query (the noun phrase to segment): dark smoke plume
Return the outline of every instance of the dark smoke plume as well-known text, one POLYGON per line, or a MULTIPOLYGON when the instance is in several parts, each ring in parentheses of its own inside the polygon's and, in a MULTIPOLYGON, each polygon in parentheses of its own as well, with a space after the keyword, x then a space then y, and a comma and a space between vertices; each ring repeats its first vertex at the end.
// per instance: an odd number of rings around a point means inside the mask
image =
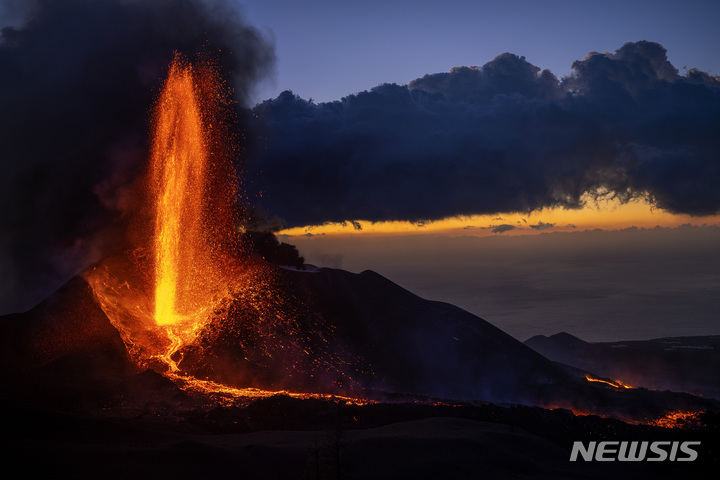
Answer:
POLYGON ((665 49, 660 44, 644 41, 626 44, 614 53, 590 53, 584 60, 573 62, 573 74, 561 80, 515 55, 504 53, 481 67, 461 67, 416 79, 406 86, 385 84, 334 102, 317 104, 301 99, 288 91, 255 107, 257 126, 268 139, 265 150, 256 154, 254 168, 264 207, 293 226, 351 220, 427 220, 459 215, 526 212, 545 207, 581 207, 584 192, 624 200, 646 194, 655 206, 671 212, 699 215, 720 213, 720 79, 693 69, 682 75, 668 62, 665 49))
POLYGON ((241 104, 246 101, 255 82, 271 69, 275 52, 266 39, 246 23, 234 2, 190 0, 41 0, 24 5, 25 23, 17 22, 21 4, 10 3, 6 13, 14 25, 3 28, 0 43, 0 203, 4 212, 0 218, 0 268, 3 272, 0 287, 0 309, 7 311, 27 308, 79 268, 107 253, 123 236, 123 222, 134 200, 130 189, 146 164, 149 111, 175 50, 190 58, 207 50, 215 56, 241 104))

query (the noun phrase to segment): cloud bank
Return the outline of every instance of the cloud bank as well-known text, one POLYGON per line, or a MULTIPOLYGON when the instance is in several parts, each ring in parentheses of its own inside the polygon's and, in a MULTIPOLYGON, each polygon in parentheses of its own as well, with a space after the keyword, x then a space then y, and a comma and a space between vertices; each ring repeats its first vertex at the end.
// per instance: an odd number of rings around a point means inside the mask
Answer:
POLYGON ((672 212, 702 215, 720 212, 720 78, 693 69, 682 75, 668 62, 665 49, 655 42, 626 43, 614 53, 593 53, 573 64, 573 74, 561 79, 513 54, 504 53, 481 67, 454 67, 450 72, 426 75, 405 86, 388 83, 334 102, 316 104, 287 92, 254 108, 259 136, 266 139, 263 149, 253 154, 250 172, 263 208, 294 226, 351 220, 432 220, 450 216, 530 211, 544 207, 581 207, 584 193, 624 200, 646 194, 655 206, 672 212))

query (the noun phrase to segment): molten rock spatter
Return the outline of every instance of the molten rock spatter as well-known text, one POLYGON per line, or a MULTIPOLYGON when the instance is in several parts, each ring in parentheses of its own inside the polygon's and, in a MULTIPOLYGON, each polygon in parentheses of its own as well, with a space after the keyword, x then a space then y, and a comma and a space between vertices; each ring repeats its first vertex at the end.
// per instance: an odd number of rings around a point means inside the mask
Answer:
POLYGON ((227 224, 233 220, 232 205, 228 200, 234 193, 234 182, 225 163, 229 161, 217 147, 223 141, 216 138, 218 131, 212 126, 219 118, 217 103, 218 93, 217 77, 202 70, 197 70, 180 56, 176 55, 154 110, 151 158, 148 187, 153 213, 152 246, 155 284, 154 317, 158 325, 180 325, 196 322, 207 315, 222 297, 228 294, 231 275, 222 256, 222 235, 228 235, 231 230, 227 224))
POLYGON ((244 278, 234 232, 234 205, 237 193, 237 181, 232 172, 232 136, 227 135, 228 102, 224 84, 209 60, 194 66, 177 53, 153 109, 150 158, 147 175, 138 196, 140 204, 136 210, 133 236, 137 243, 132 251, 103 261, 85 274, 108 317, 121 333, 131 355, 141 366, 174 372, 178 370, 173 355, 186 344, 190 343, 223 302, 236 296, 243 287, 244 278))
POLYGON ((308 316, 300 302, 284 289, 274 267, 250 256, 242 244, 244 237, 236 231, 238 186, 232 164, 233 136, 228 133, 228 95, 216 71, 208 62, 195 66, 176 54, 153 111, 151 154, 139 217, 139 245, 131 252, 105 260, 84 274, 109 319, 120 332, 133 359, 142 367, 162 372, 184 388, 227 393, 235 387, 309 388, 342 391, 351 383, 349 360, 331 344, 332 331, 308 316), (219 385, 212 380, 233 384, 219 385))

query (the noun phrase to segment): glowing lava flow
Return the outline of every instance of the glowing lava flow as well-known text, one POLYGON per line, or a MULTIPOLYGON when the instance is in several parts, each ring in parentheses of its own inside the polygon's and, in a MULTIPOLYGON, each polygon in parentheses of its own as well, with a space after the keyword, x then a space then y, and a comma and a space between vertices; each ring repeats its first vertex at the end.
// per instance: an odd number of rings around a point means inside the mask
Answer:
POLYGON ((592 382, 601 383, 611 386, 617 389, 632 389, 633 387, 626 384, 618 380, 610 380, 602 379, 590 376, 586 373, 585 378, 588 382, 592 382))
POLYGON ((652 420, 647 424, 667 428, 675 428, 679 429, 688 428, 699 427, 703 426, 701 416, 702 412, 696 411, 671 411, 662 417, 652 420))

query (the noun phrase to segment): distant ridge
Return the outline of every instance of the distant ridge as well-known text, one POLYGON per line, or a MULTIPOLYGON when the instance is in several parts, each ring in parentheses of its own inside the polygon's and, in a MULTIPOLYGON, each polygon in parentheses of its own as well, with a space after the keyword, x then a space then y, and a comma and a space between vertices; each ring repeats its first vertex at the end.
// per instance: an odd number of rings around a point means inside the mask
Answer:
POLYGON ((549 336, 537 335, 523 343, 551 360, 608 377, 620 379, 629 384, 657 390, 666 390, 679 391, 720 399, 720 335, 710 336, 665 337, 651 340, 589 343, 565 332, 549 336))

